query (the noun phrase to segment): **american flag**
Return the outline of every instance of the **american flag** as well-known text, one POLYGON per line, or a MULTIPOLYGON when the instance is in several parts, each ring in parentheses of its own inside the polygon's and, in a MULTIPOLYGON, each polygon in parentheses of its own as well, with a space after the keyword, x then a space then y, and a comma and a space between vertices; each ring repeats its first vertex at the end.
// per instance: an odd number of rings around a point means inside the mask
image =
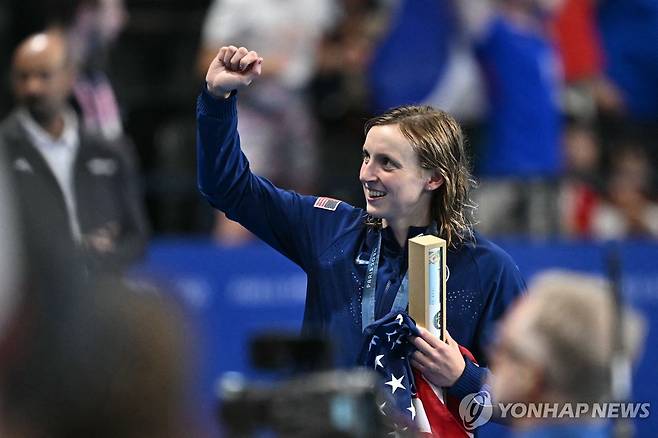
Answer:
POLYGON ((341 201, 332 198, 322 197, 318 197, 314 203, 314 207, 331 211, 335 211, 341 201))
MULTIPOLYGON (((415 323, 406 313, 392 312, 365 329, 366 338, 360 357, 360 365, 376 370, 384 379, 384 384, 392 399, 379 407, 384 415, 404 415, 416 425, 420 436, 429 437, 469 437, 473 436, 464 427, 458 412, 459 401, 447 396, 447 403, 442 389, 436 387, 426 380, 419 372, 412 369, 409 361, 411 354, 416 350, 407 337, 420 335, 415 323)), ((473 360, 472 354, 460 346, 461 353, 473 360)))

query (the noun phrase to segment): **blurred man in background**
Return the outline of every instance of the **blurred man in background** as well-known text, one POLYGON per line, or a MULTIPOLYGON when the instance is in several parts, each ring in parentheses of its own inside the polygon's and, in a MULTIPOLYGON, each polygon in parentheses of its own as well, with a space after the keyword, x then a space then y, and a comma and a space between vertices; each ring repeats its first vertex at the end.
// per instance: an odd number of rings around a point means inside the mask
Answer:
MULTIPOLYGON (((131 287, 112 277, 88 275, 79 259, 66 248, 40 241, 43 230, 33 229, 34 219, 23 228, 16 219, 23 213, 15 207, 22 190, 16 187, 11 170, 17 161, 6 161, 4 150, 0 149, 0 435, 4 438, 71 438, 76 437, 125 438, 203 436, 185 413, 192 352, 184 341, 187 333, 181 315, 168 300, 152 292, 131 287)), ((34 111, 37 116, 49 105, 45 102, 34 111)), ((53 216, 52 212, 44 211, 43 216, 53 216)), ((36 198, 24 202, 39 203, 36 198)))
MULTIPOLYGON (((505 318, 499 330, 498 346, 493 350, 492 365, 492 393, 500 403, 592 403, 609 401, 611 397, 611 363, 617 352, 614 333, 621 329, 623 334, 620 349, 625 357, 636 358, 643 334, 642 322, 637 315, 626 310, 622 312, 621 323, 617 325, 615 304, 609 289, 603 280, 575 273, 554 272, 542 275, 531 284, 527 295, 505 318)), ((584 415, 583 418, 512 418, 514 426, 521 432, 521 436, 564 437, 593 437, 606 436, 604 424, 592 420, 591 415, 584 415)))
POLYGON ((129 287, 110 277, 98 278, 86 275, 79 259, 58 247, 39 244, 24 231, 16 219, 15 187, 4 151, 0 149, 0 281, 0 437, 5 438, 71 438, 76 437, 117 438, 201 436, 185 416, 186 388, 191 350, 184 346, 186 332, 181 315, 169 301, 155 294, 129 287))
POLYGON ((5 151, 15 179, 15 190, 25 226, 26 237, 45 247, 59 247, 64 252, 78 252, 85 260, 88 267, 95 269, 121 269, 134 261, 143 253, 147 235, 143 209, 134 172, 120 147, 87 131, 68 103, 74 81, 73 67, 64 36, 56 31, 31 36, 19 45, 14 54, 12 66, 12 81, 17 107, 0 127, 0 145, 5 151))

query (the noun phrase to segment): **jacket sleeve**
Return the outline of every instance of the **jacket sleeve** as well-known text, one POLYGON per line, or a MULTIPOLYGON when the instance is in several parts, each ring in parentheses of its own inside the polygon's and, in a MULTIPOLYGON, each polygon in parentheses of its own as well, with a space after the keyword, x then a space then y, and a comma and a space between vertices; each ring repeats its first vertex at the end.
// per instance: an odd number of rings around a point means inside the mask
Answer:
POLYGON ((238 222, 267 243, 307 271, 310 267, 309 261, 340 230, 349 226, 358 210, 341 202, 333 212, 313 207, 317 197, 302 195, 278 188, 267 180, 253 174, 250 170, 247 159, 240 149, 240 141, 237 129, 237 97, 234 92, 228 99, 217 99, 210 95, 204 88, 197 101, 197 173, 199 190, 212 206, 226 213, 228 218, 238 222))
POLYGON ((475 358, 480 362, 481 367, 465 357, 466 366, 461 376, 448 391, 452 395, 460 399, 470 394, 480 392, 485 384, 490 372, 485 361, 488 346, 492 344, 493 338, 497 329, 497 324, 515 300, 525 293, 526 284, 516 264, 508 254, 496 246, 495 249, 484 257, 487 260, 479 260, 478 264, 481 271, 482 287, 489 288, 487 301, 484 307, 484 312, 478 324, 476 342, 474 349, 475 358))

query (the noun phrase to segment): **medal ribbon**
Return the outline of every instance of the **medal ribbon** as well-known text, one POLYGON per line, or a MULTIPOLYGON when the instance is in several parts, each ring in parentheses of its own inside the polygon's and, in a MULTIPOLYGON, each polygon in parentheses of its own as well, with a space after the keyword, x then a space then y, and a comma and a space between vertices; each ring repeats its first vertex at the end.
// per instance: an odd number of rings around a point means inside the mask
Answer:
MULTIPOLYGON (((364 330, 375 321, 375 302, 377 274, 381 249, 382 231, 378 230, 377 242, 371 254, 366 271, 366 275, 362 298, 362 330, 364 330)), ((391 310, 393 312, 406 312, 408 305, 408 270, 407 270, 397 291, 391 310)), ((428 231, 433 235, 437 235, 437 226, 435 221, 430 226, 428 231)))

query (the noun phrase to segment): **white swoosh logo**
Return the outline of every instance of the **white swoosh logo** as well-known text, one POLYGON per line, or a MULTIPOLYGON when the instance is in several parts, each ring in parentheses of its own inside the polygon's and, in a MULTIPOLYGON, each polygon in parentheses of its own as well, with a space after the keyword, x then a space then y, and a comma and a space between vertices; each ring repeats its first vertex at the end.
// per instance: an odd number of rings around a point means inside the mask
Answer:
POLYGON ((355 260, 356 264, 363 265, 367 265, 369 262, 369 260, 364 260, 360 258, 360 254, 355 260))

